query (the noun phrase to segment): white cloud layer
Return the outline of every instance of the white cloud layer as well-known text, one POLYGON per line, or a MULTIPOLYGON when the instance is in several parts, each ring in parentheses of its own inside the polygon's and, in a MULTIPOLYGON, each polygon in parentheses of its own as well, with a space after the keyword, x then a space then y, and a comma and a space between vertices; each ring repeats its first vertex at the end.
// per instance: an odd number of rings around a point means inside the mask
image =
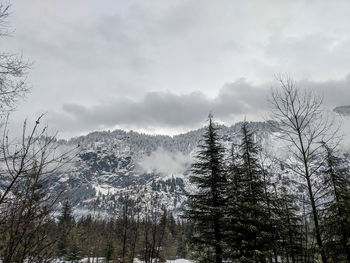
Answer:
POLYGON ((172 176, 176 177, 176 175, 183 175, 189 168, 191 164, 191 160, 189 155, 185 155, 179 152, 171 152, 167 151, 162 148, 158 148, 157 150, 151 153, 151 155, 144 157, 138 164, 142 171, 148 173, 153 173, 151 172, 157 173, 163 176, 172 176))
POLYGON ((15 29, 14 36, 2 41, 1 50, 20 52, 35 63, 27 80, 33 85, 32 94, 19 107, 14 119, 22 120, 26 116, 47 111, 50 117, 50 124, 67 136, 93 129, 115 127, 147 127, 155 130, 194 126, 207 115, 209 109, 224 119, 240 119, 243 115, 255 114, 265 107, 265 97, 269 84, 276 73, 287 72, 296 78, 323 90, 330 105, 350 104, 349 81, 346 77, 350 68, 350 0, 329 1, 325 0, 287 0, 211 1, 179 0, 163 1, 123 0, 119 1, 107 0, 69 0, 52 1, 33 0, 29 1, 13 1, 10 22, 15 29))

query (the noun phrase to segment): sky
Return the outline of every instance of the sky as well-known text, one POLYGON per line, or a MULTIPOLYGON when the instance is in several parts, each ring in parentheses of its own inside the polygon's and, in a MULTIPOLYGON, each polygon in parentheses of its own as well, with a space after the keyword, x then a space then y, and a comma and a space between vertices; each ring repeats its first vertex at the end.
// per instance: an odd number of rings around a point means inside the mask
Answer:
POLYGON ((346 0, 246 0, 242 1, 234 0, 154 0, 150 1, 138 0, 13 0, 9 22, 14 31, 10 38, 2 39, 0 48, 8 52, 22 53, 25 59, 34 62, 26 81, 32 86, 31 92, 19 104, 11 119, 14 127, 26 119, 31 120, 45 112, 45 121, 49 127, 58 131, 61 138, 68 138, 93 131, 119 128, 144 132, 171 135, 200 127, 205 123, 208 113, 212 112, 216 120, 229 125, 242 120, 263 120, 268 109, 268 100, 271 87, 277 87, 276 74, 289 74, 302 86, 313 89, 324 96, 325 106, 331 109, 337 106, 350 104, 350 1, 346 0))

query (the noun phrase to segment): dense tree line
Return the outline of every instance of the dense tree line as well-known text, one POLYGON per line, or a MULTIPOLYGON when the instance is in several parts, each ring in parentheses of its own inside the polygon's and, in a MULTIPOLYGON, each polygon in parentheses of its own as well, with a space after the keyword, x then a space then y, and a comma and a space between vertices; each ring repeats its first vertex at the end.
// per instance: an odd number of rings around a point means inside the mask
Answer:
MULTIPOLYGON (((0 241, 0 258, 5 262, 50 262, 55 259, 59 259, 70 262, 77 262, 83 258, 87 258, 91 262, 96 262, 97 258, 103 258, 105 262, 133 262, 134 257, 147 262, 162 262, 166 259, 187 258, 189 251, 188 239, 191 234, 191 227, 183 220, 176 219, 173 215, 164 208, 155 207, 144 216, 138 213, 131 205, 132 201, 128 200, 129 204, 125 203, 122 214, 116 217, 103 218, 90 215, 79 218, 74 218, 72 209, 68 200, 64 203, 56 220, 52 217, 38 226, 39 230, 32 235, 25 235, 24 238, 13 236, 13 229, 2 229, 2 237, 9 237, 0 241), (11 250, 16 244, 16 251, 11 250)), ((17 236, 23 233, 18 231, 17 236)))
POLYGON ((55 226, 56 236, 55 256, 68 261, 76 261, 82 258, 88 258, 92 261, 97 258, 103 258, 108 262, 133 262, 134 257, 147 262, 154 262, 165 261, 165 259, 186 258, 189 250, 188 245, 188 237, 191 232, 191 228, 186 222, 175 219, 173 215, 164 208, 158 209, 160 207, 151 207, 147 214, 141 215, 133 205, 131 200, 126 200, 121 215, 117 217, 107 219, 90 216, 82 217, 76 220, 72 215, 72 210, 67 200, 62 208, 61 213, 55 226))
MULTIPOLYGON (((295 144, 297 151, 290 154, 301 159, 301 164, 296 161, 283 163, 294 172, 294 177, 300 173, 302 180, 292 180, 288 183, 303 187, 306 194, 303 199, 288 191, 285 185, 277 184, 271 179, 273 175, 269 168, 261 146, 248 122, 242 124, 238 143, 233 143, 229 153, 225 150, 211 115, 209 117, 209 123, 192 168, 191 181, 198 187, 198 193, 190 194, 184 216, 193 227, 193 234, 190 238, 193 259, 199 262, 272 262, 350 262, 349 254, 350 242, 349 236, 350 216, 349 210, 350 194, 350 175, 348 162, 331 144, 332 140, 325 141, 327 129, 323 126, 311 127, 313 121, 319 121, 319 109, 312 97, 302 97, 295 88, 290 85, 282 91, 299 103, 303 99, 307 109, 297 109, 291 123, 288 139, 295 144), (325 140, 315 142, 316 136, 325 140), (312 111, 312 116, 306 116, 308 110, 312 111), (298 140, 294 141, 293 135, 297 136, 298 140), (303 139, 307 140, 305 145, 303 139)), ((288 107, 297 107, 292 100, 288 107)))

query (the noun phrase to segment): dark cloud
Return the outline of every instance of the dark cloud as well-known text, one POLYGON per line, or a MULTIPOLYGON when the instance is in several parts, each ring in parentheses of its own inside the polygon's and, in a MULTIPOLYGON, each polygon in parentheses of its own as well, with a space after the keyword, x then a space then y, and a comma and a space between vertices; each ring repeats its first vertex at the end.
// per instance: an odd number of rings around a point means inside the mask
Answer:
POLYGON ((133 100, 126 98, 119 98, 113 99, 95 106, 90 107, 77 104, 64 104, 61 113, 54 113, 52 122, 60 124, 66 130, 76 131, 78 129, 82 130, 93 129, 99 127, 112 127, 118 125, 128 125, 145 128, 152 127, 195 127, 204 120, 209 112, 212 111, 216 117, 223 120, 227 120, 233 116, 249 114, 255 114, 266 109, 267 89, 263 87, 255 87, 243 79, 231 84, 226 84, 218 93, 216 97, 210 98, 201 92, 194 92, 187 94, 178 95, 170 92, 149 92, 140 100, 133 100))
MULTIPOLYGON (((207 115, 211 111, 218 120, 225 122, 229 124, 242 119, 246 116, 253 120, 261 120, 265 118, 269 108, 268 101, 271 87, 278 87, 278 82, 270 84, 256 86, 242 79, 226 85, 220 89, 215 97, 211 98, 200 92, 194 92, 179 95, 171 92, 149 92, 141 100, 134 100, 126 98, 117 98, 109 100, 94 106, 85 106, 77 104, 63 104, 62 111, 51 114, 52 118, 51 122, 54 123, 63 130, 75 133, 101 128, 126 127, 132 127, 136 129, 150 129, 158 127, 173 128, 195 128, 205 121, 207 115)), ((324 96, 325 106, 331 109, 339 105, 350 105, 350 76, 343 80, 320 82, 300 81, 296 85, 309 89, 313 89, 316 93, 324 96)))
POLYGON ((320 94, 324 97, 324 102, 327 107, 333 108, 337 106, 350 105, 350 74, 343 79, 339 80, 330 80, 322 82, 301 81, 299 85, 316 90, 320 94))

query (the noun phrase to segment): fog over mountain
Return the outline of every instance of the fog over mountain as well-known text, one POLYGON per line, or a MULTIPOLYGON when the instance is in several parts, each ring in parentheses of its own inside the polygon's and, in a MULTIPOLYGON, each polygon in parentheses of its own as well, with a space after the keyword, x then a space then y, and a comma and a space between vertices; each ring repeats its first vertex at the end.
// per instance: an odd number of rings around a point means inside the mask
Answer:
MULTIPOLYGON (((98 211, 103 214, 110 215, 118 212, 121 208, 123 198, 126 194, 135 199, 141 197, 146 201, 158 195, 171 211, 178 214, 183 206, 188 194, 194 192, 195 188, 189 181, 190 167, 204 131, 204 128, 171 137, 170 136, 141 134, 136 132, 119 130, 105 132, 94 132, 87 135, 74 138, 60 143, 64 147, 73 147, 78 144, 80 149, 74 165, 62 174, 58 174, 52 181, 51 187, 57 189, 64 187, 68 190, 67 194, 75 207, 76 215, 80 216, 93 211, 98 211)), ((263 147, 267 158, 266 163, 268 167, 274 174, 274 179, 277 184, 288 184, 289 179, 297 180, 301 179, 294 172, 284 168, 277 159, 286 160, 290 157, 287 146, 278 137, 278 133, 270 122, 251 122, 250 126, 256 133, 256 139, 263 147)), ((240 132, 241 122, 229 127, 220 124, 219 129, 221 140, 228 153, 233 143, 237 143, 240 132)), ((302 189, 288 189, 301 195, 303 195, 302 189)), ((348 144, 345 149, 350 149, 348 144)))

